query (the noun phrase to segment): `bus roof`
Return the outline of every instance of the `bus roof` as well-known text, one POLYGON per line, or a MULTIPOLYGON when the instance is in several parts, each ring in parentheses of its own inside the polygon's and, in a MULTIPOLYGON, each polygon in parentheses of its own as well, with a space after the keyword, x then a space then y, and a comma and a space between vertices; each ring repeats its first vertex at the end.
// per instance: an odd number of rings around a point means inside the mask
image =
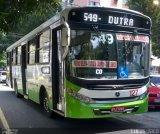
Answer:
POLYGON ((112 10, 115 11, 113 10, 118 11, 123 11, 121 12, 125 11, 129 13, 133 13, 138 15, 143 16, 151 20, 152 19, 148 16, 143 14, 143 13, 130 9, 125 8, 111 7, 96 7, 86 6, 84 7, 73 7, 64 9, 62 12, 66 13, 68 10, 68 12, 73 9, 83 9, 87 8, 90 9, 88 8, 93 9, 100 9, 104 10, 102 9, 106 10, 104 9, 110 10, 112 10))

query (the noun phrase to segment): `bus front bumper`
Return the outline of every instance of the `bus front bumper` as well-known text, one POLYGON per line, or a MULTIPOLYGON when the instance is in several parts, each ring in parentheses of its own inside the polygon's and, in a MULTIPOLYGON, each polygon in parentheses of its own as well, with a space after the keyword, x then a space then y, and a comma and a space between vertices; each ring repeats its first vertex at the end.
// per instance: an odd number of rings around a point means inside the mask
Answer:
POLYGON ((146 96, 143 100, 139 100, 132 102, 118 103, 104 104, 88 104, 84 103, 79 100, 78 100, 73 97, 68 95, 67 98, 66 111, 66 117, 73 118, 103 118, 119 116, 129 115, 134 114, 138 114, 143 113, 148 111, 148 96, 146 96), (116 112, 112 111, 113 106, 114 107, 123 107, 124 109, 125 110, 121 111, 116 112))

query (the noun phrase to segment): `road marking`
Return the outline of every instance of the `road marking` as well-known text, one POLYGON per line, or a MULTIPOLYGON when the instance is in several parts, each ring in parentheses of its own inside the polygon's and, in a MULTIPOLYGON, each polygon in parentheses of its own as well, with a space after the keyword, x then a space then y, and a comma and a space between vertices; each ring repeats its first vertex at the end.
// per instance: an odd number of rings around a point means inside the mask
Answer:
POLYGON ((6 119, 4 115, 2 110, 1 109, 0 107, 0 121, 1 121, 4 128, 5 129, 10 129, 10 128, 6 119))

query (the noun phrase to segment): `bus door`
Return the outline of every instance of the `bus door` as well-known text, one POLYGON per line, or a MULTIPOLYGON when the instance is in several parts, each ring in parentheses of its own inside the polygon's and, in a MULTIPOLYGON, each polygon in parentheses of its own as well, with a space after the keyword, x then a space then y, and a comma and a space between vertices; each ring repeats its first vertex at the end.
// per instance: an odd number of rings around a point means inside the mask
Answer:
POLYGON ((27 57, 26 59, 27 54, 26 45, 23 45, 21 48, 21 59, 22 57, 21 64, 21 68, 22 78, 22 82, 23 92, 24 96, 28 96, 27 86, 26 77, 27 62, 27 57))
POLYGON ((53 108, 56 110, 63 112, 65 111, 65 106, 64 91, 65 87, 64 86, 64 61, 62 59, 62 54, 63 54, 61 42, 61 31, 62 33, 61 27, 59 27, 57 28, 52 30, 52 85, 53 101, 53 108))

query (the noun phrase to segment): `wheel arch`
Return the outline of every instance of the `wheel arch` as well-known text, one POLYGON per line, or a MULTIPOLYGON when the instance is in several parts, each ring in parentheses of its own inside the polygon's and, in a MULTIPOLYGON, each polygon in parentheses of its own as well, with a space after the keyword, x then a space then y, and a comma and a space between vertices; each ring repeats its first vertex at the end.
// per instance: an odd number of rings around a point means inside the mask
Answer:
POLYGON ((44 92, 45 93, 47 94, 47 91, 44 85, 41 85, 40 87, 39 96, 39 100, 41 106, 42 104, 44 92))

